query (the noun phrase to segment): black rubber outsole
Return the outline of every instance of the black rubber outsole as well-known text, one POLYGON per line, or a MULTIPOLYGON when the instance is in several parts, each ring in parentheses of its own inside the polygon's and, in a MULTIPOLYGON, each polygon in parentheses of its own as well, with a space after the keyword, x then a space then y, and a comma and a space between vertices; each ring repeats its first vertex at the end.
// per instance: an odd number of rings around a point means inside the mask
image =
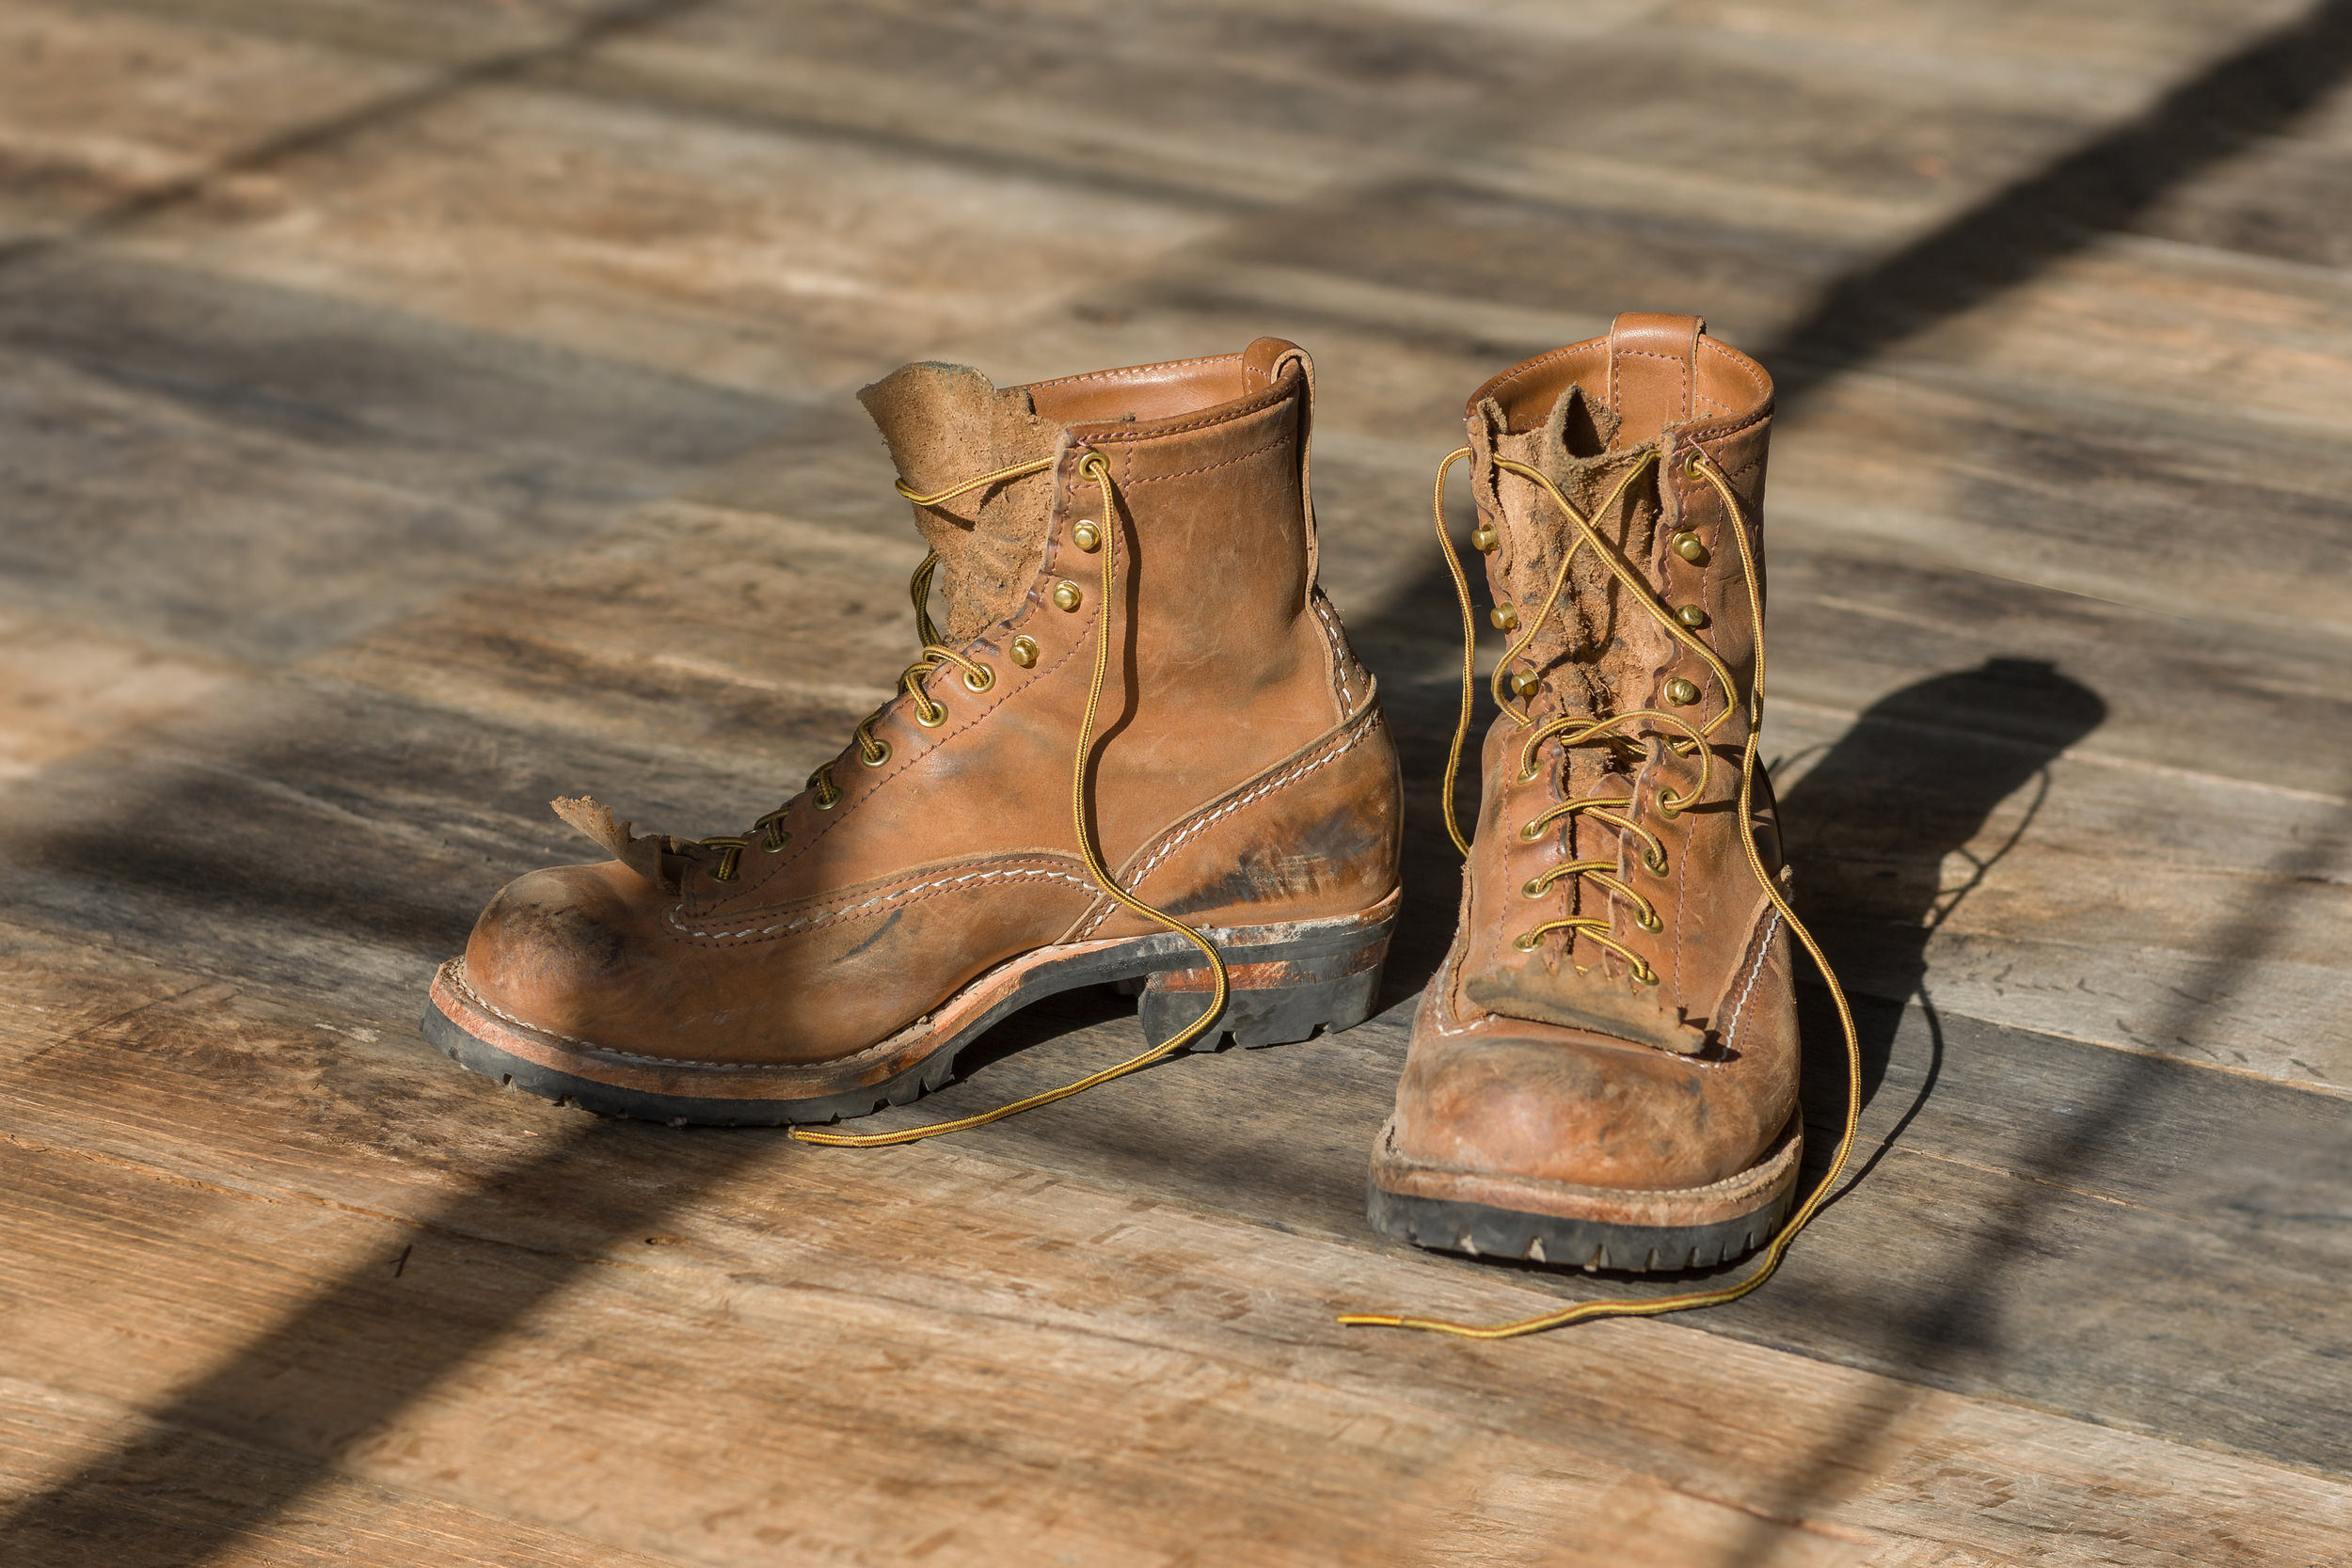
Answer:
POLYGON ((1598 1271, 1642 1273, 1713 1267, 1747 1255, 1768 1242, 1788 1209, 1793 1189, 1751 1213, 1698 1227, 1653 1227, 1575 1219, 1501 1209, 1480 1204, 1393 1194, 1375 1182, 1368 1182, 1367 1216, 1375 1230, 1419 1246, 1477 1257, 1524 1260, 1598 1271))
MULTIPOLYGON (((1209 993, 1164 989, 1155 979, 1199 966, 1198 951, 1179 936, 1160 934, 1036 967, 1010 991, 920 1060, 882 1083, 830 1094, 794 1098, 668 1095, 609 1085, 519 1057, 473 1035, 429 1000, 420 1025, 424 1038, 467 1069, 513 1088, 603 1116, 667 1124, 760 1127, 833 1122, 911 1102, 953 1080, 957 1057, 1004 1018, 1049 995, 1090 985, 1141 982, 1138 1008, 1148 1042, 1157 1046, 1200 1015, 1209 993)), ((1384 946, 1394 921, 1373 924, 1332 921, 1334 929, 1253 942, 1254 931, 1204 931, 1231 965, 1281 963, 1297 966, 1297 981, 1274 990, 1234 990, 1217 1024, 1186 1051, 1295 1043, 1348 1028, 1371 1016, 1384 966, 1381 958, 1353 973, 1318 976, 1358 962, 1368 948, 1384 946)))

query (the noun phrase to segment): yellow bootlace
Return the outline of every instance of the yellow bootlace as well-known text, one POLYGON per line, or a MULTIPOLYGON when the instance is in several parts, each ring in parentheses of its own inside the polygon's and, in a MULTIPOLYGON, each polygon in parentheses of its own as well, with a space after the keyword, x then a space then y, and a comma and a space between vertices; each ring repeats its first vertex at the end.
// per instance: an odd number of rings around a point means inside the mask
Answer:
MULTIPOLYGON (((1644 579, 1538 468, 1497 457, 1494 466, 1536 483, 1578 531, 1543 606, 1498 667, 1494 688, 1498 703, 1531 733, 1521 753, 1521 778, 1533 778, 1534 751, 1546 739, 1558 738, 1565 748, 1598 738, 1630 744, 1614 727, 1641 719, 1679 731, 1661 742, 1701 758, 1700 777, 1688 793, 1670 800, 1661 790, 1660 810, 1669 817, 1704 792, 1709 751, 1705 739, 1730 715, 1737 688, 1723 661, 1681 625, 1644 579), (1702 726, 1661 710, 1642 709, 1607 719, 1566 717, 1540 725, 1502 698, 1503 674, 1526 649, 1557 601, 1577 551, 1588 544, 1633 599, 1676 640, 1700 655, 1721 684, 1725 705, 1702 726)), ((1762 597, 1743 506, 1712 458, 1694 449, 1685 456, 1686 471, 1717 490, 1740 554, 1754 635, 1756 671, 1746 700, 1749 727, 1741 759, 1739 803, 1742 847, 1755 880, 1806 951, 1827 986, 1839 1016, 1848 1068, 1844 1127, 1828 1171, 1766 1245, 1755 1269, 1729 1286, 1644 1300, 1597 1300, 1501 1324, 1480 1325, 1416 1316, 1360 1313, 1340 1314, 1340 1324, 1421 1329, 1477 1339, 1506 1338, 1597 1319, 1658 1315, 1724 1305, 1747 1294, 1772 1277, 1792 1242, 1828 1200, 1848 1164, 1858 1125, 1860 1064, 1856 1031, 1845 993, 1821 948, 1785 898, 1756 846, 1752 802, 1766 675, 1762 597)), ((1445 775, 1445 815, 1450 834, 1466 858, 1470 849, 1456 824, 1453 798, 1459 759, 1470 725, 1475 680, 1475 629, 1469 584, 1444 519, 1443 485, 1449 468, 1471 451, 1465 447, 1448 454, 1438 469, 1434 499, 1436 530, 1452 573, 1465 632, 1462 701, 1445 775)), ((1532 840, 1551 821, 1581 812, 1638 835, 1645 844, 1645 863, 1663 872, 1662 846, 1635 821, 1630 800, 1573 800, 1545 811, 1523 832, 1532 840)), ((1523 945, 1551 930, 1567 929, 1621 955, 1647 984, 1657 980, 1636 955, 1591 928, 1610 923, 1587 919, 1551 922, 1518 939, 1523 945)), ((1584 876, 1621 897, 1631 895, 1608 861, 1574 861, 1530 881, 1529 890, 1569 876, 1584 876)), ((1634 464, 1597 511, 1605 515, 1657 457, 1654 451, 1634 464)), ((1632 895, 1637 916, 1656 917, 1646 899, 1632 895)))
MULTIPOLYGON (((1186 939, 1200 950, 1212 973, 1215 985, 1209 1006, 1199 1018, 1160 1045, 1077 1081, 982 1113, 898 1132, 856 1134, 791 1128, 791 1138, 829 1146, 868 1148, 900 1144, 982 1126, 1072 1096, 1138 1070, 1184 1048, 1211 1029, 1224 1012, 1230 993, 1228 969, 1215 946, 1196 928, 1137 898, 1120 887, 1098 855, 1087 813, 1088 782, 1093 767, 1093 733, 1108 667, 1119 526, 1123 504, 1112 481, 1108 460, 1089 450, 1078 458, 1077 472, 1100 488, 1104 507, 1098 613, 1092 633, 1094 656, 1090 684, 1074 749, 1071 798, 1074 835, 1087 870, 1099 889, 1120 905, 1186 939)), ((917 701, 917 721, 934 726, 945 718, 926 719, 924 713, 936 705, 921 689, 920 678, 946 662, 965 667, 968 685, 973 663, 942 644, 927 610, 928 589, 939 557, 933 551, 917 569, 912 583, 920 631, 926 641, 923 657, 901 676, 902 687, 917 701)), ((1049 468, 1053 458, 994 471, 925 497, 898 483, 898 491, 918 505, 933 505, 975 488, 1049 468)), ((869 730, 880 711, 858 726, 862 760, 868 741, 887 752, 886 743, 874 741, 869 730)), ((831 784, 828 769, 821 767, 810 783, 831 784)))

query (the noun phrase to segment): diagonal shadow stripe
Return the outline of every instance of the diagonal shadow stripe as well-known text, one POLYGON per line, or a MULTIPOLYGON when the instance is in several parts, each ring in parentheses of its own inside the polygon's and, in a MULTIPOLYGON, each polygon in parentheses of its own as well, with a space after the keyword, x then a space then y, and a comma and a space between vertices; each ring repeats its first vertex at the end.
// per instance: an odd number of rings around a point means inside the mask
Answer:
MULTIPOLYGON (((2309 105, 2352 57, 2352 0, 2329 0, 2308 17, 2177 88, 2145 116, 2009 189, 1915 244, 1830 286, 1813 312, 1766 355, 1825 367, 1865 359, 1968 301, 1957 279, 1978 293, 2022 280, 2080 245, 2090 230, 2119 223, 2228 150, 2249 127, 2279 126, 2309 105)), ((521 1285, 448 1314, 441 1337, 391 1370, 363 1362, 388 1298, 378 1274, 342 1280, 262 1335, 206 1380, 153 1416, 164 1434, 123 1445, 0 1521, 0 1543, 68 1543, 111 1563, 198 1562, 262 1528, 332 1471, 336 1451, 304 1454, 282 1479, 217 1512, 207 1525, 145 1520, 124 1513, 122 1486, 199 1488, 209 1458, 184 1440, 192 1433, 269 1444, 267 1410, 290 1379, 311 1400, 343 1402, 358 1430, 386 1423, 576 1276, 587 1258, 532 1251, 521 1285)), ((590 1123, 543 1156, 495 1179, 501 1195, 573 1215, 594 1215, 616 1236, 652 1227, 771 1146, 766 1138, 681 1139, 661 1130, 590 1123)), ((254 150, 235 166, 259 166, 642 23, 677 13, 690 0, 608 11, 565 43, 485 61, 428 87, 254 150)), ((452 1198, 425 1223, 465 1235, 483 1200, 471 1192, 452 1198)), ((109 218, 121 223, 196 196, 197 187, 154 192, 109 218)), ((1407 760, 1423 784, 1438 771, 1427 754, 1407 760)), ((1426 641, 1408 620, 1388 641, 1426 641)), ((1417 600, 1451 606, 1448 595, 1407 594, 1404 612, 1417 600)), ((2109 1113, 2127 1115, 2129 1096, 2118 1094, 2109 1113)), ((2246 933, 2224 949, 2255 944, 2246 933)))
POLYGON ((2322 0, 2296 22, 2265 35, 2165 94, 2142 113, 2046 167, 1974 204, 1899 251, 1832 282, 1807 314, 1755 353, 1773 369, 1784 409, 1833 369, 1866 359, 1995 293, 2016 286, 2106 232, 2125 229, 2161 198, 2257 136, 2288 129, 2352 71, 2352 0, 2322 0))
POLYGON ((342 112, 287 129, 188 175, 133 194, 63 231, 30 234, 0 245, 0 268, 133 226, 199 199, 228 178, 255 173, 413 117, 479 87, 514 79, 592 51, 607 41, 680 18, 709 4, 711 0, 624 0, 591 15, 549 42, 494 54, 435 75, 417 86, 361 103, 342 112))
MULTIPOLYGON (((1822 286, 1812 308, 1771 341, 1744 348, 1772 370, 1783 416, 1843 372, 1882 357, 1901 342, 2043 271, 2107 232, 2122 229, 2167 194, 2259 135, 2284 131, 2352 73, 2352 0, 2322 0, 2296 21, 2262 35, 2163 94, 2142 113, 1994 193, 1888 255, 1858 266, 1822 286)), ((1454 691, 1384 677, 1383 689, 1407 784, 1406 896, 1390 958, 1394 983, 1418 989, 1443 956, 1454 918, 1455 857, 1431 808, 1453 721, 1454 691)), ((1377 613, 1350 621, 1350 633, 1368 659, 1427 664, 1426 651, 1459 645, 1451 583, 1434 550, 1424 571, 1389 596, 1377 613)))
POLYGON ((196 1385, 146 1418, 142 1433, 0 1519, 0 1561, 24 1564, 103 1563, 109 1568, 182 1568, 203 1560, 264 1526, 326 1477, 346 1452, 601 1262, 644 1251, 644 1238, 774 1146, 771 1139, 724 1135, 686 1139, 651 1125, 584 1120, 532 1157, 455 1192, 414 1222, 414 1245, 338 1281, 268 1327, 196 1385), (323 1419, 334 1428, 322 1446, 316 1430, 323 1419))

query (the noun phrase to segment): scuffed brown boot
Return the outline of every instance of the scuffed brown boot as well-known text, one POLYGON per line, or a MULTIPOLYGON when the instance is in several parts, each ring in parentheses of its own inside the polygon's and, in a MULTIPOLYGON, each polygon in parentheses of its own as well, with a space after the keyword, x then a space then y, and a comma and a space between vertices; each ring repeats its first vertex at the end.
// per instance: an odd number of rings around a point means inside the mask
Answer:
POLYGON ((469 1068, 601 1112, 678 1122, 771 1124, 859 1116, 945 1082, 961 1049, 1015 1007, 1089 983, 1140 981, 1144 1032, 1155 1050, 1187 1042, 1281 1043, 1357 1023, 1371 1010, 1397 901, 1399 798, 1395 754, 1373 689, 1319 589, 1306 475, 1311 373, 1303 351, 1264 338, 1240 354, 1089 374, 1000 390, 969 368, 913 364, 864 390, 932 551, 914 583, 924 649, 896 695, 798 795, 736 837, 638 837, 591 800, 556 804, 614 859, 531 873, 501 891, 433 985, 424 1033, 469 1068), (946 610, 940 626, 925 608, 934 574, 946 610))
MULTIPOLYGON (((1481 387, 1468 404, 1469 456, 1496 624, 1511 635, 1492 687, 1501 709, 1483 748, 1484 784, 1456 940, 1420 1006, 1395 1107, 1371 1162, 1369 1212, 1375 1227, 1424 1247, 1637 1272, 1712 1265, 1764 1245, 1788 1211, 1800 1166, 1799 1037, 1792 986, 1789 911, 1769 784, 1753 753, 1763 674, 1760 509, 1772 409, 1771 381, 1759 365, 1708 337, 1694 317, 1624 314, 1609 335, 1527 361, 1481 387)), ((1456 561, 1466 630, 1463 731, 1470 725, 1470 597, 1456 561)), ((1424 1321, 1356 1316, 1347 1321, 1452 1327, 1424 1321)), ((1611 1302, 1574 1310, 1660 1309, 1611 1302)))

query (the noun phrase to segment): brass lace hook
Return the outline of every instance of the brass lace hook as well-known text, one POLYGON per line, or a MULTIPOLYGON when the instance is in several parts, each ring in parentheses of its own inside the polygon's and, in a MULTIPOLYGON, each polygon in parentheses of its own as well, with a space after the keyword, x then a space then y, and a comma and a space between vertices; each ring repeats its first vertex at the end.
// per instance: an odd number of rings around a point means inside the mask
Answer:
MULTIPOLYGON (((1747 1275, 1724 1287, 1645 1300, 1618 1299, 1594 1301, 1509 1323, 1481 1325, 1410 1315, 1345 1313, 1336 1319, 1342 1325, 1412 1328, 1474 1339, 1502 1339, 1604 1318, 1653 1316, 1725 1305, 1756 1290, 1773 1275, 1794 1240, 1826 1204, 1848 1164, 1858 1128, 1860 1063, 1857 1033, 1844 990, 1819 943, 1789 905, 1762 861, 1753 828, 1753 786, 1761 725, 1765 653, 1762 596, 1746 516, 1734 489, 1712 459, 1694 448, 1686 460, 1688 471, 1709 483, 1722 499, 1725 526, 1737 543, 1750 611, 1756 665, 1746 704, 1751 721, 1740 767, 1739 819, 1747 830, 1740 835, 1752 876, 1805 951, 1825 982, 1839 1017, 1848 1070, 1845 1114, 1841 1135, 1828 1170, 1762 1250, 1758 1263, 1747 1275)), ((1656 615, 1671 618, 1642 582, 1618 576, 1656 615)), ((1724 681, 1725 715, 1736 689, 1709 649, 1708 658, 1724 681)), ((1466 587, 1461 595, 1467 623, 1469 601, 1466 587)))
MULTIPOLYGON (((1071 802, 1073 832, 1086 868, 1099 889, 1120 906, 1184 938, 1200 950, 1213 974, 1213 993, 1207 1010, 1165 1042, 1077 1081, 985 1112, 915 1128, 882 1133, 837 1133, 793 1127, 789 1135, 799 1141, 830 1146, 867 1148, 896 1145, 979 1127, 1072 1096, 1136 1071, 1178 1052, 1204 1035, 1221 1020, 1230 997, 1230 975, 1216 946, 1191 926, 1138 899, 1120 886, 1100 857, 1088 818, 1088 784, 1093 768, 1093 735, 1110 661, 1110 611, 1115 601, 1118 521, 1122 506, 1105 457, 1088 450, 1078 458, 1078 474, 1099 487, 1104 507, 1098 609, 1090 634, 1095 646, 1092 673, 1073 754, 1071 802)), ((1017 471, 1009 469, 983 476, 927 499, 899 487, 911 499, 926 505, 1017 471)), ((1024 473, 1050 466, 1049 460, 1016 470, 1024 473)))

